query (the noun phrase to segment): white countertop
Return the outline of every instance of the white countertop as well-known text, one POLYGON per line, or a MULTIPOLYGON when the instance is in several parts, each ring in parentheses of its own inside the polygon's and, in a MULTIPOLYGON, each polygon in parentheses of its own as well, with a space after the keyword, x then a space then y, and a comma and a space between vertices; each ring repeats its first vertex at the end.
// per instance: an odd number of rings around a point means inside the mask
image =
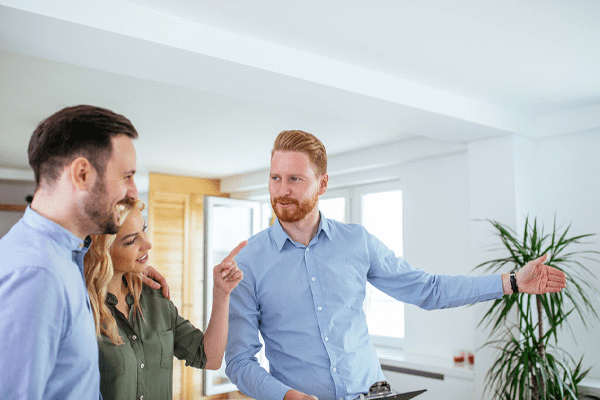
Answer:
POLYGON ((378 347, 376 348, 381 364, 390 366, 403 368, 440 374, 468 380, 474 380, 474 367, 466 361, 462 363, 454 363, 450 357, 446 358, 425 355, 421 355, 409 353, 398 350, 378 347))

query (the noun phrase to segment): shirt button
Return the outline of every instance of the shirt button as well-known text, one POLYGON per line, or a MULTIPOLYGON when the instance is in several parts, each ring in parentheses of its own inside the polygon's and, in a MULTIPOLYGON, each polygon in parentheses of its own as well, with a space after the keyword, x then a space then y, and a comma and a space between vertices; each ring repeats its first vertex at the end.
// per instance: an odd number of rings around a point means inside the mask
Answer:
POLYGON ((316 309, 319 311, 322 311, 323 308, 320 306, 316 309))
POLYGON ((137 338, 137 336, 136 335, 132 335, 131 339, 134 340, 138 339, 137 338))
POLYGON ((330 340, 328 339, 330 338, 326 337, 323 339, 327 342, 330 340))
POLYGON ((316 277, 312 277, 311 279, 313 282, 316 281, 316 277))
POLYGON ((338 369, 334 367, 333 370, 333 372, 336 372, 337 370, 338 369))
POLYGON ((307 247, 306 250, 308 252, 311 250, 307 247))
POLYGON ((139 400, 144 400, 144 396, 142 396, 144 395, 140 396, 139 400))
POLYGON ((142 370, 143 369, 145 365, 144 364, 143 362, 141 365, 142 370))

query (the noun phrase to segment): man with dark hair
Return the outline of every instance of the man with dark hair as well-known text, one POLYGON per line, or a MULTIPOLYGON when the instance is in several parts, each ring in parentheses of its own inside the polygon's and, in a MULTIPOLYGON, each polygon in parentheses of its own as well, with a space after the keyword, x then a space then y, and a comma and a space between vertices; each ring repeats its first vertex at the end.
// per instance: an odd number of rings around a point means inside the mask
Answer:
POLYGON ((29 162, 34 171, 36 188, 32 202, 21 219, 0 241, 0 299, 3 303, 0 315, 0 398, 55 399, 99 399, 98 349, 93 318, 83 276, 83 259, 89 245, 89 235, 93 233, 116 233, 118 227, 116 203, 127 196, 137 198, 137 189, 133 179, 136 169, 135 149, 132 140, 139 136, 128 118, 103 108, 83 105, 63 109, 40 123, 29 141, 29 162))
POLYGON ((351 400, 369 392, 369 387, 384 378, 377 355, 369 337, 365 315, 362 309, 367 282, 399 300, 427 309, 453 307, 497 298, 515 291, 536 294, 560 291, 566 284, 565 273, 542 264, 546 257, 530 262, 514 275, 464 276, 435 275, 413 268, 358 224, 345 224, 325 218, 318 210, 318 198, 326 192, 328 183, 326 151, 324 145, 314 135, 300 131, 283 131, 276 139, 272 153, 269 186, 271 204, 277 217, 273 226, 251 237, 235 259, 245 278, 231 294, 230 309, 230 333, 226 356, 226 373, 243 393, 262 400, 295 400, 324 399, 351 400), (258 332, 262 335, 269 364, 269 373, 258 364, 256 356, 261 347, 258 332))

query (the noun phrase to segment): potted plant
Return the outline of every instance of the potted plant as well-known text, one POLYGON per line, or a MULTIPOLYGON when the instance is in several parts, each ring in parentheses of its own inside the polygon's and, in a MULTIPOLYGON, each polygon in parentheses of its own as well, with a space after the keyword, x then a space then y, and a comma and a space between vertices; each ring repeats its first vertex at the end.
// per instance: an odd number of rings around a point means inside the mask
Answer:
POLYGON ((486 392, 491 391, 495 398, 515 400, 578 399, 577 386, 589 371, 582 368, 582 359, 575 360, 558 346, 557 332, 566 325, 573 334, 568 318, 579 317, 586 327, 590 316, 598 320, 598 315, 592 306, 591 299, 595 289, 591 283, 593 275, 586 265, 597 262, 598 251, 585 249, 585 240, 594 234, 569 236, 570 224, 564 231, 557 228, 555 219, 551 231, 547 234, 536 220, 527 218, 521 235, 500 222, 489 220, 502 244, 501 249, 508 251, 508 255, 481 263, 475 268, 495 273, 515 270, 548 253, 545 264, 560 269, 566 274, 567 286, 562 292, 540 295, 514 294, 503 297, 494 301, 480 323, 490 327, 494 338, 483 345, 493 347, 498 355, 486 376, 486 392))

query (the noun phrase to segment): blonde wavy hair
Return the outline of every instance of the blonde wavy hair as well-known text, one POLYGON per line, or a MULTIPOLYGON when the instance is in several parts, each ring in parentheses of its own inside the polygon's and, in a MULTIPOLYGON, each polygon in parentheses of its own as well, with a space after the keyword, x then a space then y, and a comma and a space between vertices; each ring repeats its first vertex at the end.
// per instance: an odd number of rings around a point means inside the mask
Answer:
MULTIPOLYGON (((118 331, 116 321, 110 309, 106 304, 107 286, 113 276, 114 271, 110 251, 117 234, 103 234, 101 235, 91 235, 92 243, 84 259, 84 267, 85 281, 90 300, 95 323, 96 334, 99 338, 103 334, 109 338, 116 346, 124 343, 118 331)), ((129 290, 134 300, 134 316, 137 311, 142 314, 139 302, 142 286, 142 273, 126 273, 124 276, 129 290)), ((127 198, 117 203, 118 222, 121 226, 129 214, 135 209, 142 211, 145 207, 143 201, 127 198)))

